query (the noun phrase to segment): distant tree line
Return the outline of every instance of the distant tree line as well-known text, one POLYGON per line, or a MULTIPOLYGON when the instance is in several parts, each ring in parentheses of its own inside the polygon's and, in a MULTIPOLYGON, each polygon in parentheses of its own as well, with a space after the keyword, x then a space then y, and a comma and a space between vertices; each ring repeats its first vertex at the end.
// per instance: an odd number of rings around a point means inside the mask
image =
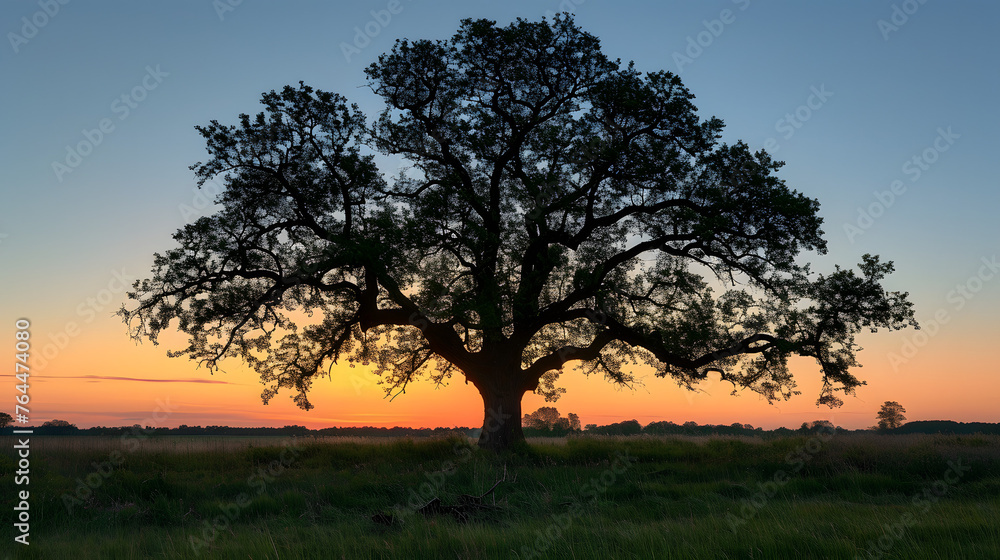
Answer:
MULTIPOLYGON (((456 433, 470 435, 479 429, 465 427, 449 428, 441 427, 427 428, 393 427, 389 428, 368 426, 358 427, 331 427, 319 429, 310 429, 304 426, 292 425, 281 427, 265 427, 195 426, 181 425, 175 428, 144 426, 137 424, 131 426, 111 427, 100 426, 88 428, 79 428, 75 425, 63 420, 53 420, 32 428, 34 435, 126 436, 131 435, 158 436, 236 436, 249 437, 270 436, 297 437, 318 436, 389 437, 403 437, 407 436, 424 437, 456 433)), ((12 429, 23 429, 25 426, 15 426, 0 430, 0 434, 10 434, 12 429)))
MULTIPOLYGON (((132 435, 155 436, 239 436, 248 437, 279 436, 314 437, 337 436, 364 437, 423 437, 453 435, 479 436, 481 428, 461 427, 412 428, 408 427, 334 427, 311 429, 296 425, 280 427, 181 426, 174 428, 142 426, 104 427, 80 428, 64 420, 54 420, 32 428, 35 435, 127 436, 132 435)), ((680 424, 669 421, 653 422, 643 426, 635 419, 603 425, 589 424, 581 428, 578 417, 571 413, 566 417, 554 416, 547 410, 537 418, 527 414, 522 421, 526 436, 561 436, 579 434, 623 436, 644 434, 655 435, 732 435, 785 436, 796 434, 811 434, 834 429, 839 433, 870 432, 871 429, 848 430, 824 420, 803 423, 797 430, 781 427, 771 430, 740 423, 725 425, 701 424, 691 421, 680 424)), ((985 434, 1000 434, 1000 423, 964 422, 937 420, 908 422, 897 428, 876 430, 880 433, 901 434, 916 433, 958 435, 985 434)), ((23 429, 27 426, 0 427, 0 435, 10 435, 13 429, 23 429)))
POLYGON ((1000 423, 968 422, 969 423, 941 420, 934 420, 930 421, 916 421, 908 422, 897 428, 886 430, 891 433, 897 434, 920 433, 935 433, 959 435, 984 434, 1000 434, 1000 423))

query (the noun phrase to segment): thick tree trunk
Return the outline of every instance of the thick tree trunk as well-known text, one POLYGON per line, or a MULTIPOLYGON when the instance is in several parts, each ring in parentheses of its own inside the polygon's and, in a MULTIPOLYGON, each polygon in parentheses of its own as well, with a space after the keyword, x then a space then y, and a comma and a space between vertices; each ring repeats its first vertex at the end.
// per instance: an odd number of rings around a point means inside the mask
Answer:
POLYGON ((479 386, 484 403, 484 418, 482 430, 478 442, 480 448, 496 451, 505 451, 511 449, 514 445, 525 441, 521 423, 521 400, 525 390, 512 387, 487 387, 479 386))

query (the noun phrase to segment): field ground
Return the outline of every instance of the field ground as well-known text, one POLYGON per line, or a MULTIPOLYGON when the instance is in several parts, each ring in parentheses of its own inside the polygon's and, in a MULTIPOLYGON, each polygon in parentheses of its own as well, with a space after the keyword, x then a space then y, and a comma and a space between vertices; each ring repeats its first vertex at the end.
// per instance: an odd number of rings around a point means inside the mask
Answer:
MULTIPOLYGON (((869 558, 932 559, 1000 558, 1000 436, 820 434, 777 439, 694 437, 585 437, 553 440, 537 439, 519 456, 498 456, 476 450, 465 438, 402 440, 169 437, 147 440, 87 437, 33 437, 30 470, 30 547, 12 543, 14 532, 9 521, 0 554, 5 557, 86 560, 165 558, 245 559, 398 558, 736 559, 869 558), (441 498, 437 511, 417 512, 433 498, 441 498)), ((10 520, 16 504, 14 440, 3 436, 0 470, 2 508, 10 520)))

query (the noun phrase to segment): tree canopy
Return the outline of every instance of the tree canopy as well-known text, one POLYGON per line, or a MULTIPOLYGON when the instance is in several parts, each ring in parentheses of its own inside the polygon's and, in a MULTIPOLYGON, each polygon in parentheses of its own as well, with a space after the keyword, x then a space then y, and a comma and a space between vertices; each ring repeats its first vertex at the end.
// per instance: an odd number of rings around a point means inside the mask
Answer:
POLYGON ((524 415, 521 423, 523 428, 528 428, 538 430, 556 430, 561 432, 578 431, 582 431, 582 426, 578 415, 574 413, 568 413, 566 417, 561 416, 556 407, 541 407, 532 413, 524 415))
POLYGON ((878 429, 893 429, 902 426, 906 419, 904 415, 906 411, 897 401, 885 401, 877 414, 878 424, 878 429))
POLYGON ((489 20, 465 20, 449 40, 400 40, 366 70, 370 88, 386 105, 373 122, 342 96, 301 84, 263 94, 264 112, 240 115, 238 124, 196 127, 207 143, 209 159, 191 166, 200 182, 221 178, 220 210, 178 230, 176 247, 154 257, 152 277, 137 282, 129 296, 138 303, 120 312, 134 338, 154 340, 168 327, 187 333, 189 345, 169 355, 190 357, 214 370, 225 357, 239 357, 260 373, 265 403, 281 389, 290 389, 298 406, 308 410, 311 381, 342 361, 368 364, 393 396, 421 375, 440 385, 459 372, 484 395, 483 445, 501 449, 521 439, 520 398, 528 390, 558 399, 559 377, 568 361, 622 386, 635 383, 634 366, 643 363, 688 389, 711 373, 773 401, 797 393, 787 358, 798 355, 816 359, 823 381, 819 402, 835 406, 858 386, 855 335, 862 329, 916 327, 906 293, 887 292, 880 283, 894 266, 865 254, 857 271, 838 267, 829 274, 816 274, 798 260, 803 251, 826 252, 817 201, 788 187, 776 173, 783 164, 741 142, 721 143, 722 120, 699 118, 691 92, 668 71, 644 72, 603 55, 598 40, 565 15, 537 23, 518 19, 504 28, 489 20), (407 167, 394 175, 377 164, 376 154, 402 159, 407 167))

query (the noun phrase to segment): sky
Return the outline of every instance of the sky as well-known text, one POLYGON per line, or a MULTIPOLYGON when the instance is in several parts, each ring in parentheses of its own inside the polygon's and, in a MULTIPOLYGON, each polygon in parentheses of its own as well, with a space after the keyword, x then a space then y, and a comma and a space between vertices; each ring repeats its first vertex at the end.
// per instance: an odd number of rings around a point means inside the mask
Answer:
MULTIPOLYGON (((775 404, 710 377, 693 393, 641 370, 643 384, 634 390, 616 388, 602 379, 569 372, 561 377, 567 392, 554 406, 597 425, 626 420, 798 427, 802 422, 825 418, 850 429, 872 426, 881 403, 893 399, 904 406, 908 420, 999 421, 1000 370, 995 356, 1000 289, 997 157, 1000 79, 997 69, 999 5, 991 1, 857 0, 828 3, 748 0, 634 2, 597 0, 270 2, 251 0, 84 3, 61 0, 0 2, 3 128, 0 151, 0 337, 13 365, 17 320, 30 321, 30 424, 63 418, 81 427, 122 425, 345 426, 480 426, 483 408, 476 390, 458 377, 443 389, 422 382, 390 402, 372 374, 337 366, 330 379, 318 379, 309 395, 316 408, 304 413, 282 391, 265 407, 257 375, 238 362, 226 362, 214 376, 185 358, 166 357, 186 341, 180 334, 163 336, 160 345, 132 342, 116 312, 133 280, 149 276, 153 253, 171 248, 173 231, 211 211, 210 192, 198 191, 189 166, 207 158, 196 126, 258 112, 261 93, 299 82, 344 95, 374 119, 380 102, 366 87, 363 69, 400 38, 449 39, 463 18, 489 18, 501 24, 571 11, 582 28, 600 38, 604 53, 648 71, 676 72, 695 96, 700 115, 725 120, 727 143, 741 139, 787 163, 778 174, 793 188, 820 201, 829 254, 804 256, 819 272, 857 264, 864 253, 877 253, 897 266, 885 287, 909 293, 923 329, 861 334, 858 376, 868 382, 838 410, 815 406, 821 380, 816 364, 804 359, 791 362, 802 394, 775 404)), ((14 414, 14 365, 6 374, 9 413, 14 414)), ((529 393, 522 402, 525 413, 548 403, 529 393)))

